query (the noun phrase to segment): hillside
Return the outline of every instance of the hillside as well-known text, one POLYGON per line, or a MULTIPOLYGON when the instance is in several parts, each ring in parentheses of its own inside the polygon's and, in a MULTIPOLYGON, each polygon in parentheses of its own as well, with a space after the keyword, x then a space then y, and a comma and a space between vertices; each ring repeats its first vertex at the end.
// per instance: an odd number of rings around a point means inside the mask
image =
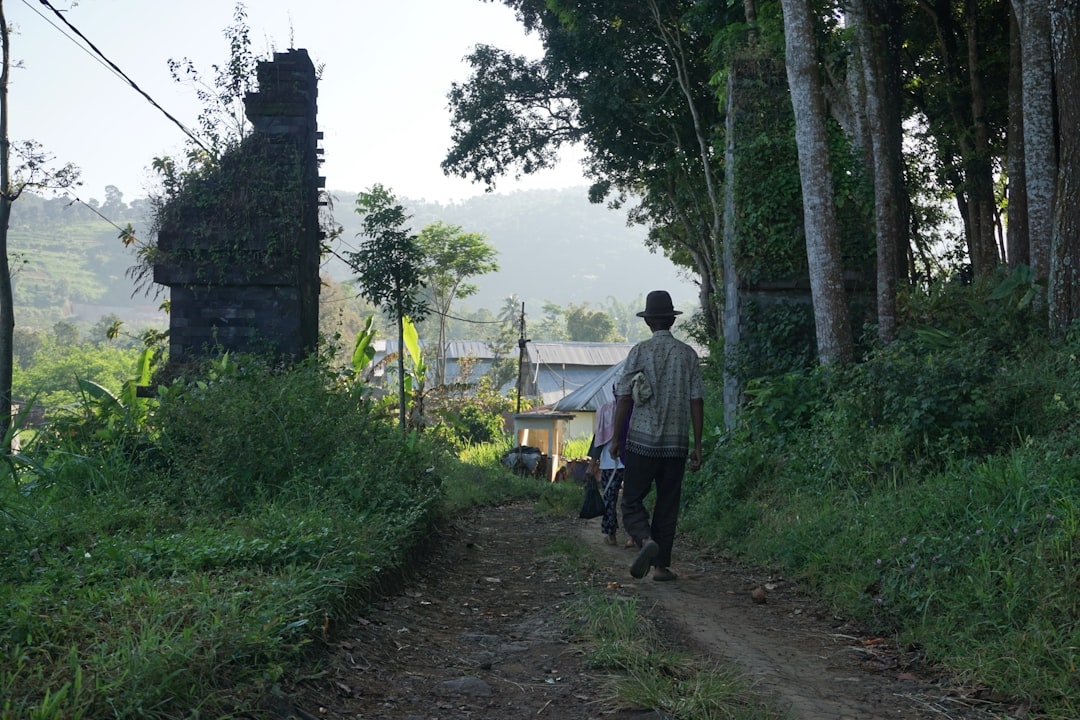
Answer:
MULTIPOLYGON (((514 292, 524 300, 531 315, 538 316, 544 300, 560 305, 587 303, 597 308, 609 297, 632 304, 653 288, 669 288, 679 307, 696 307, 696 287, 665 258, 644 247, 645 228, 627 228, 624 214, 588 202, 584 188, 485 195, 448 205, 403 199, 413 216, 413 232, 436 220, 459 225, 466 231, 483 233, 498 251, 499 272, 475 279, 479 292, 467 301, 468 309, 496 309, 514 292)), ((133 326, 166 321, 157 308, 161 300, 138 290, 127 272, 136 262, 134 251, 119 242, 117 227, 131 223, 138 233, 146 233, 146 199, 125 203, 117 190, 104 205, 88 200, 112 225, 86 206, 66 199, 45 199, 27 194, 15 203, 9 240, 15 271, 16 325, 47 328, 61 320, 93 324, 104 315, 116 314, 133 326)), ((334 191, 334 221, 345 228, 335 250, 357 246, 360 218, 353 210, 356 191, 334 191)), ((323 270, 336 281, 348 280, 352 274, 339 259, 328 255, 323 270)))
MULTIPOLYGON (((642 227, 627 227, 625 213, 588 202, 585 187, 556 190, 540 190, 478 196, 459 203, 447 205, 409 200, 402 201, 413 215, 412 228, 414 232, 437 220, 460 225, 465 231, 483 233, 498 251, 499 272, 477 278, 478 293, 467 301, 469 308, 499 308, 504 298, 516 292, 533 312, 538 314, 545 299, 560 305, 587 303, 595 307, 610 296, 627 303, 657 288, 669 289, 678 307, 696 307, 698 294, 693 283, 665 257, 649 252, 644 243, 648 231, 642 227)), ((361 219, 353 210, 356 192, 333 191, 335 202, 334 220, 344 227, 341 244, 355 247, 361 219)), ((325 268, 336 279, 345 279, 350 275, 342 263, 328 260, 325 268)))
POLYGON ((117 227, 130 223, 138 230, 147 226, 144 219, 145 201, 137 201, 129 205, 116 198, 112 204, 95 208, 111 220, 112 225, 86 206, 68 199, 46 199, 26 193, 14 204, 9 234, 9 246, 12 262, 16 323, 18 327, 46 329, 61 320, 92 324, 105 315, 116 314, 133 326, 165 323, 164 316, 157 310, 160 300, 136 291, 136 287, 127 272, 136 263, 134 250, 122 245, 117 227))

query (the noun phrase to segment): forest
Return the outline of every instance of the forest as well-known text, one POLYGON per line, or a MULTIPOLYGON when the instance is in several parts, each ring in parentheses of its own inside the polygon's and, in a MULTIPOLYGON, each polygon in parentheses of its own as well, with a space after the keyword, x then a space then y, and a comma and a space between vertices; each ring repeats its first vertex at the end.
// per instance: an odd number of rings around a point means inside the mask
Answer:
MULTIPOLYGON (((502 0, 544 45, 538 60, 479 45, 469 57, 474 74, 448 91, 453 138, 443 169, 496 187, 503 175, 545 168, 567 142, 585 147, 592 202, 622 211, 652 247, 694 277, 699 311, 679 325, 707 345, 705 464, 683 482, 679 534, 714 555, 796 579, 835 615, 856 622, 986 703, 994 718, 1078 717, 1080 475, 1076 428, 1080 407, 1077 158, 1080 17, 1065 0, 847 0, 837 4, 804 0, 502 0)), ((128 335, 113 322, 94 326, 130 352, 90 378, 85 368, 99 351, 63 322, 43 332, 16 378, 30 394, 62 374, 76 376, 62 414, 36 426, 15 415, 0 470, 0 716, 5 718, 258 716, 267 699, 301 678, 324 644, 451 519, 470 509, 527 498, 540 513, 576 514, 581 487, 509 476, 497 461, 511 443, 501 420, 517 400, 480 379, 473 387, 425 387, 421 352, 410 342, 412 383, 389 395, 372 388, 365 373, 373 302, 355 307, 347 331, 325 334, 317 353, 295 362, 225 353, 166 375, 160 335, 128 335)), ((644 697, 627 689, 649 680, 633 644, 591 655, 613 698, 644 697)), ((214 130, 254 80, 243 61, 221 66, 203 123, 214 130)), ((632 313, 644 288, 553 304, 549 331, 570 334, 569 316, 588 302, 620 328, 613 296, 632 313)), ((415 206, 416 227, 386 236, 413 247, 438 220, 482 236, 496 227, 415 206)), ((218 158, 213 151, 168 162, 165 205, 218 158)), ((728 697, 675 717, 759 717, 728 697)), ((566 622, 574 643, 596 651, 604 621, 566 622)), ((106 284, 65 254, 70 283, 90 297, 106 284)), ((364 283, 323 289, 344 305, 371 291, 364 283)), ((690 687, 673 685, 669 695, 632 704, 659 713, 690 687)), ((248 37, 242 22, 230 30, 232 59, 244 60, 248 37)), ((27 261, 56 249, 27 231, 27 261)), ((376 235, 370 212, 349 219, 362 237, 376 235)), ((57 201, 43 200, 27 227, 48 221, 57 201)), ((434 292, 436 275, 416 273, 416 290, 434 292)), ((243 140, 218 133, 224 152, 243 140)), ((0 202, 13 202, 6 178, 0 202)))

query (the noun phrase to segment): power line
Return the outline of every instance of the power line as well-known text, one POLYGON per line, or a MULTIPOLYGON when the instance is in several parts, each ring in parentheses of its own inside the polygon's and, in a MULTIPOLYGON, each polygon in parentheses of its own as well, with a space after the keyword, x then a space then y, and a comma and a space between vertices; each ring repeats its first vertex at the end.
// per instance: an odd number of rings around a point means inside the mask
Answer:
MULTIPOLYGON (((455 316, 448 313, 444 313, 435 308, 431 308, 429 313, 449 319, 474 324, 482 324, 503 325, 508 324, 506 320, 499 320, 499 319, 487 321, 464 318, 455 316)), ((328 248, 327 253, 332 256, 336 257, 347 265, 349 265, 348 261, 344 258, 335 249, 328 248)))
POLYGON ((74 201, 79 203, 95 214, 100 218, 115 228, 123 233, 127 232, 127 228, 122 228, 109 218, 104 215, 95 208, 84 201, 78 196, 68 189, 64 189, 63 192, 71 197, 74 201))
POLYGON ((451 315, 448 313, 442 313, 437 310, 432 310, 432 314, 440 315, 448 319, 475 324, 497 324, 501 325, 508 324, 506 321, 500 320, 494 320, 488 321, 476 320, 458 317, 451 315))
POLYGON ((213 154, 211 150, 188 128, 180 121, 168 112, 132 80, 114 63, 110 60, 87 38, 63 16, 61 12, 51 5, 50 0, 39 0, 39 2, 50 10, 99 57, 119 76, 172 122, 194 142, 208 153, 213 154))

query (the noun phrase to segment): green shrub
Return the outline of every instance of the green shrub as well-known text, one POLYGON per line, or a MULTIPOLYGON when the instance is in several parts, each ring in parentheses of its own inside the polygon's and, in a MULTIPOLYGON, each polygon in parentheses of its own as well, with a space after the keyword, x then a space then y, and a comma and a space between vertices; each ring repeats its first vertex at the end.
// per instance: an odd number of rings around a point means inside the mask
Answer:
POLYGON ((432 463, 420 450, 427 445, 403 446, 401 434, 372 414, 364 397, 334 391, 325 372, 313 361, 286 372, 254 357, 227 360, 208 380, 179 380, 160 394, 160 406, 155 418, 156 444, 172 464, 165 484, 176 502, 206 503, 213 507, 242 508, 252 502, 262 502, 304 491, 309 486, 331 483, 350 494, 356 482, 355 468, 368 467, 377 473, 390 466, 408 480, 409 491, 418 491, 432 475, 422 471, 432 463))
POLYGON ((941 285, 925 296, 905 296, 902 313, 909 321, 899 340, 848 369, 773 377, 751 384, 739 427, 709 448, 704 469, 684 480, 681 531, 735 554, 740 560, 771 566, 811 588, 837 611, 920 652, 972 686, 987 687, 1046 718, 1076 718, 1075 672, 1080 631, 1080 603, 1072 590, 1080 580, 1076 546, 1080 530, 1080 433, 1080 327, 1061 340, 1050 340, 1038 313, 1023 302, 1029 290, 1019 277, 1008 283, 999 278, 987 286, 941 285))
POLYGON ((428 397, 428 408, 433 420, 429 421, 428 431, 432 438, 447 446, 456 453, 460 453, 470 446, 496 442, 506 434, 504 416, 514 408, 514 400, 508 395, 500 395, 492 385, 490 378, 484 377, 474 385, 445 387, 428 397))
MULTIPOLYGON (((170 717, 193 712, 218 717, 249 713, 288 665, 299 660, 312 641, 322 639, 408 558, 443 509, 442 483, 448 477, 461 486, 463 472, 416 433, 403 434, 360 396, 334 390, 333 375, 314 362, 284 369, 252 357, 222 359, 164 389, 158 406, 135 435, 165 460, 152 465, 79 434, 40 448, 48 454, 41 473, 0 487, 0 663, 0 717, 170 717)), ((501 486, 478 472, 475 484, 497 498, 501 486)))

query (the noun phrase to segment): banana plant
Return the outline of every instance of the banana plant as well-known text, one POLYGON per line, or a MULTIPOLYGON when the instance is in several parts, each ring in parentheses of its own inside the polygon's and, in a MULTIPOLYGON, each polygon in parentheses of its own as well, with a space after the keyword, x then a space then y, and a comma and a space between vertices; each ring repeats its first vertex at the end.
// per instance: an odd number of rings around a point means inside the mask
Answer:
POLYGON ((153 348, 147 347, 140 354, 137 360, 135 374, 124 382, 118 395, 114 394, 102 385, 93 381, 81 378, 77 379, 79 389, 83 395, 85 409, 93 414, 100 423, 94 434, 100 440, 115 440, 124 432, 141 430, 145 425, 149 410, 150 399, 139 396, 138 387, 148 385, 151 381, 153 348))
POLYGON ((409 412, 412 425, 416 427, 423 415, 423 402, 424 384, 427 368, 422 356, 418 332, 415 323, 406 315, 402 320, 404 346, 411 363, 404 380, 405 393, 410 405, 409 412))
POLYGON ((374 316, 370 315, 365 321, 364 326, 357 336, 351 359, 352 375, 354 382, 362 375, 371 363, 375 355, 375 349, 373 344, 376 332, 373 327, 374 316))

